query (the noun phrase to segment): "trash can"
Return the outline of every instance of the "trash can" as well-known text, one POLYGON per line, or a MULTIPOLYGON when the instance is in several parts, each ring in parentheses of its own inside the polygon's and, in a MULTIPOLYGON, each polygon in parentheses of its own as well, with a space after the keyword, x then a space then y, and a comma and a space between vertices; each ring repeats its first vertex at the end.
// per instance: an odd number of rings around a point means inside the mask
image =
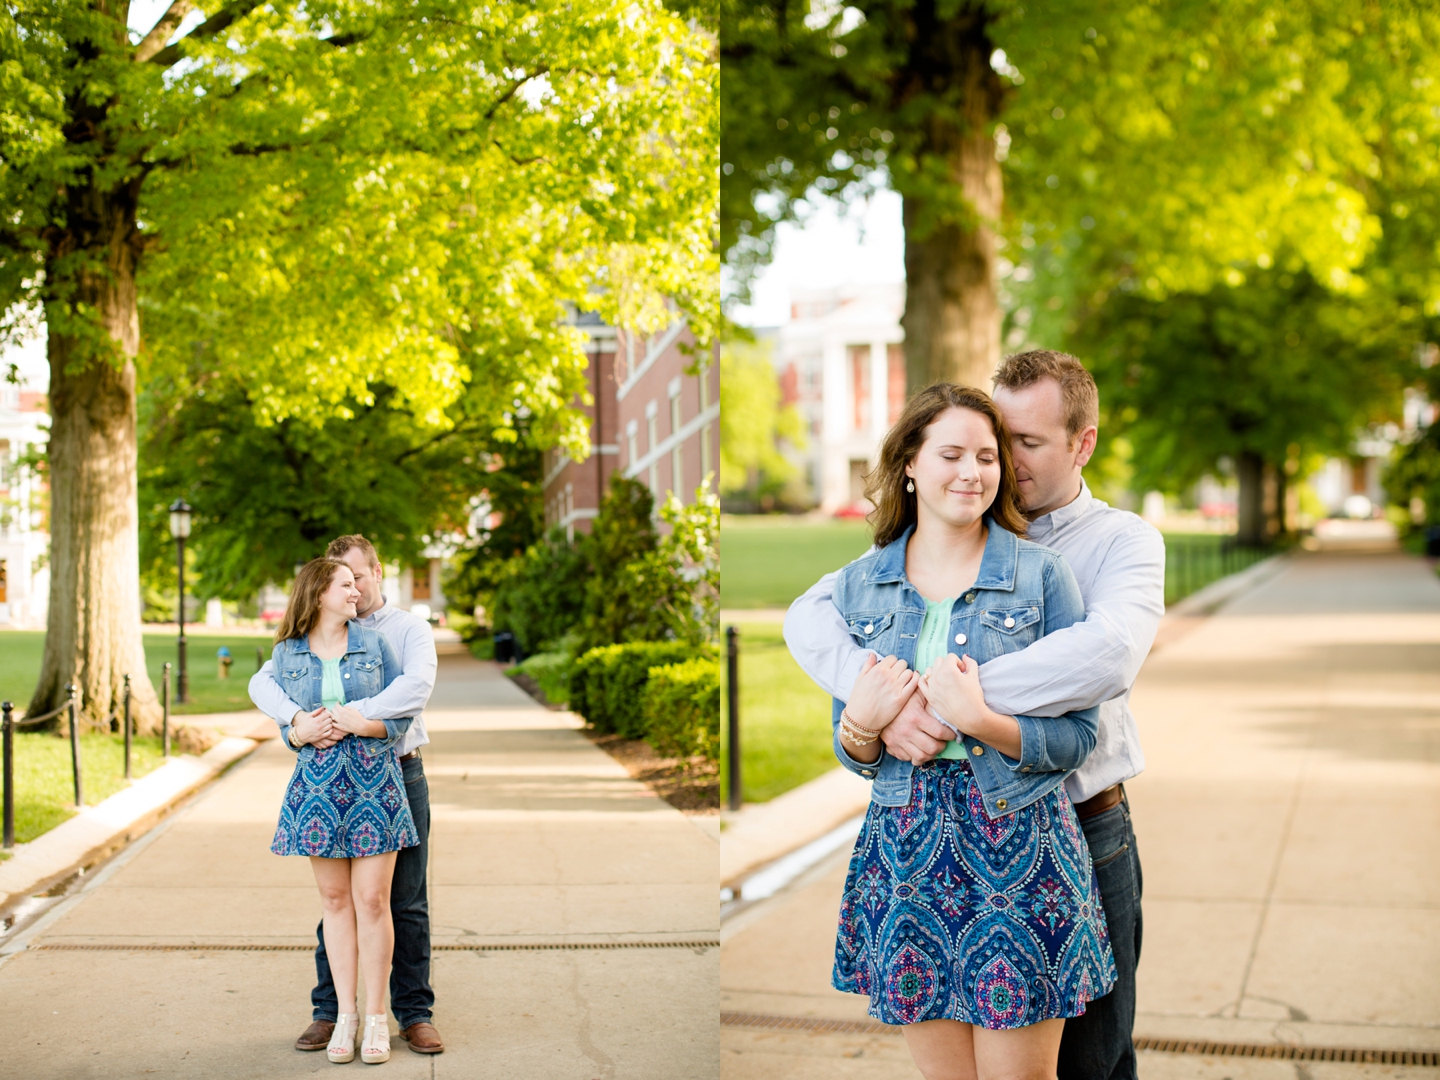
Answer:
POLYGON ((1425 552, 1427 556, 1436 557, 1440 557, 1440 526, 1431 526, 1425 530, 1425 552))
POLYGON ((227 646, 222 646, 217 650, 218 672, 218 677, 222 679, 228 679, 233 661, 230 651, 227 646))
POLYGON ((494 655, 495 660, 502 663, 513 662, 517 660, 517 643, 512 632, 498 632, 493 635, 494 655))

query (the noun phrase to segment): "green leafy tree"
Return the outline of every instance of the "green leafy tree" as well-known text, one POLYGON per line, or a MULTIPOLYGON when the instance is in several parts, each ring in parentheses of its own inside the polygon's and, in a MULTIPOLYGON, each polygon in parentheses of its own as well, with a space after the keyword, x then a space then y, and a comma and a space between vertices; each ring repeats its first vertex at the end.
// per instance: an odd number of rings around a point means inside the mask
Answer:
POLYGON ((140 459, 141 552, 146 581, 173 589, 173 544, 168 529, 168 504, 182 495, 195 511, 187 586, 200 596, 240 600, 254 596, 264 583, 288 581, 295 566, 317 556, 335 535, 363 531, 387 560, 413 564, 431 538, 466 534, 477 503, 502 504, 506 512, 494 529, 482 528, 474 543, 489 550, 513 544, 506 556, 520 553, 541 531, 530 510, 538 504, 538 453, 526 443, 523 419, 509 442, 497 442, 487 417, 466 415, 464 398, 447 409, 448 427, 417 427, 407 410, 395 408, 397 392, 384 384, 374 389, 371 403, 346 402, 351 417, 317 427, 294 417, 263 425, 243 385, 211 383, 176 401, 162 401, 160 386, 142 394, 143 436, 140 459))
POLYGON ((773 498, 799 472, 780 450, 779 442, 782 438, 798 449, 805 447, 805 420, 793 406, 783 406, 769 343, 732 340, 721 345, 721 391, 720 491, 725 495, 747 494, 753 502, 766 493, 773 498))
MULTIPOLYGON (((1369 195, 1377 178, 1375 146, 1399 135, 1401 127, 1379 122, 1387 101, 1410 108, 1405 137, 1423 136, 1435 87, 1418 72, 1437 44, 1436 15, 1427 9, 1321 0, 1279 6, 1248 0, 1199 5, 1163 0, 1103 4, 877 0, 815 7, 797 0, 750 6, 736 1, 722 6, 723 93, 722 247, 740 279, 769 257, 776 223, 793 219, 805 197, 860 198, 880 182, 892 185, 904 201, 907 296, 904 320, 909 387, 944 378, 984 386, 1000 355, 1002 312, 999 291, 1011 269, 1048 242, 1098 244, 1076 286, 1084 294, 1126 279, 1152 300, 1236 281, 1237 260, 1264 268, 1283 250, 1325 286, 1341 290, 1375 244, 1382 224, 1369 195)), ((1423 156, 1409 141, 1402 152, 1423 156)))
POLYGON ((1132 445, 1135 480, 1146 489, 1179 490, 1230 457, 1241 485, 1239 534, 1242 542, 1260 544, 1278 531, 1287 473, 1310 455, 1347 453, 1359 424, 1391 414, 1413 365, 1405 328, 1396 326, 1391 306, 1334 294, 1305 273, 1273 270, 1252 276, 1244 287, 1218 286, 1204 293, 1178 293, 1157 301, 1119 291, 1086 318, 1073 346, 1086 356, 1100 386, 1108 436, 1126 438, 1132 445), (1273 499, 1266 506, 1267 472, 1273 499))
POLYGON ((136 382, 165 375, 184 393, 213 377, 238 381, 260 422, 322 423, 374 404, 380 383, 420 429, 447 428, 447 408, 465 392, 496 430, 527 408, 534 436, 586 452, 583 420, 568 405, 584 389, 582 336, 566 326, 565 306, 594 308, 609 322, 649 333, 670 317, 659 298, 674 298, 704 345, 717 320, 714 174, 718 144, 714 39, 702 20, 686 22, 654 0, 475 3, 471 0, 304 1, 174 0, 154 27, 127 28, 128 4, 79 0, 18 0, 0 12, 0 197, 7 211, 0 232, 0 337, 27 334, 38 313, 47 331, 51 376, 52 588, 45 656, 31 710, 48 710, 75 680, 91 718, 108 716, 127 673, 132 675, 142 727, 159 718, 139 639, 136 382))

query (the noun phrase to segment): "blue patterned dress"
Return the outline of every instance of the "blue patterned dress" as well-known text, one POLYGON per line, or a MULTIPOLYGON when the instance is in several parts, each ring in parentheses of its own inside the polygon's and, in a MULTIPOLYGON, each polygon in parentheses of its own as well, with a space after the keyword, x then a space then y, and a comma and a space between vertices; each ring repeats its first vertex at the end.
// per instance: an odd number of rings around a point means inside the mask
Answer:
MULTIPOLYGON (((989 818, 967 757, 945 757, 913 771, 909 805, 889 808, 872 802, 850 863, 841 908, 832 981, 837 990, 870 996, 869 1015, 892 1025, 947 1018, 991 1029, 1010 1029, 1082 1014, 1088 1002, 1109 993, 1117 976, 1090 851, 1063 785, 1016 812, 989 818)), ((915 669, 925 671, 945 647, 926 649, 933 621, 947 625, 951 603, 928 602, 915 669)))
MULTIPOLYGON (((331 748, 301 755, 283 800, 280 818, 271 849, 274 854, 345 858, 370 856, 417 845, 419 840, 411 814, 397 752, 391 746, 375 750, 380 742, 348 734, 331 748)), ((323 702, 328 707, 345 704, 338 659, 323 661, 323 702)))

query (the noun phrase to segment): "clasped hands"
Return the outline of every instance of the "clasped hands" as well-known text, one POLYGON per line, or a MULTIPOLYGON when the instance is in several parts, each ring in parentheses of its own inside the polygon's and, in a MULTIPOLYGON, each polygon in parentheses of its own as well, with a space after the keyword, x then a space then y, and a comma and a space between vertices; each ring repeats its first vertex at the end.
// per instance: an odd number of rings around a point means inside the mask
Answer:
POLYGON ((846 707, 852 720, 861 726, 880 733, 881 740, 891 755, 920 765, 934 759, 956 734, 936 717, 941 716, 960 732, 980 739, 998 717, 985 704, 976 662, 968 656, 962 658, 946 653, 923 676, 893 655, 877 661, 873 654, 868 657, 846 707))
POLYGON ((355 709, 347 705, 338 705, 332 708, 321 707, 309 712, 298 711, 292 720, 294 731, 294 740, 300 744, 310 744, 321 750, 334 746, 347 734, 368 734, 369 722, 355 709))

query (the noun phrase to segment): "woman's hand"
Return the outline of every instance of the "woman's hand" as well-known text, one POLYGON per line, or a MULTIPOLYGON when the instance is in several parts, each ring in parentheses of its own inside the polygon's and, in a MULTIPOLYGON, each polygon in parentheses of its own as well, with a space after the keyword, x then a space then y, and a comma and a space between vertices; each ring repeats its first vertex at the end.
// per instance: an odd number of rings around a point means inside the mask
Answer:
POLYGON ((344 734, 335 730, 329 710, 322 706, 308 713, 298 711, 292 719, 295 741, 302 745, 310 744, 321 750, 331 748, 344 734))
POLYGON ((927 674, 923 682, 923 689, 933 711, 964 734, 993 747, 1010 757, 1018 759, 1022 754, 1019 723, 1012 717, 996 713, 986 705, 980 681, 977 662, 967 655, 960 659, 948 653, 939 659, 927 674))
POLYGON ((851 719, 862 727, 878 732, 894 720, 918 684, 918 676, 904 661, 892 655, 877 662, 873 654, 867 658, 845 708, 851 719))
POLYGON ((330 711, 336 730, 342 733, 375 738, 384 738, 387 733, 383 722, 365 719, 355 708, 348 705, 336 705, 330 711))

